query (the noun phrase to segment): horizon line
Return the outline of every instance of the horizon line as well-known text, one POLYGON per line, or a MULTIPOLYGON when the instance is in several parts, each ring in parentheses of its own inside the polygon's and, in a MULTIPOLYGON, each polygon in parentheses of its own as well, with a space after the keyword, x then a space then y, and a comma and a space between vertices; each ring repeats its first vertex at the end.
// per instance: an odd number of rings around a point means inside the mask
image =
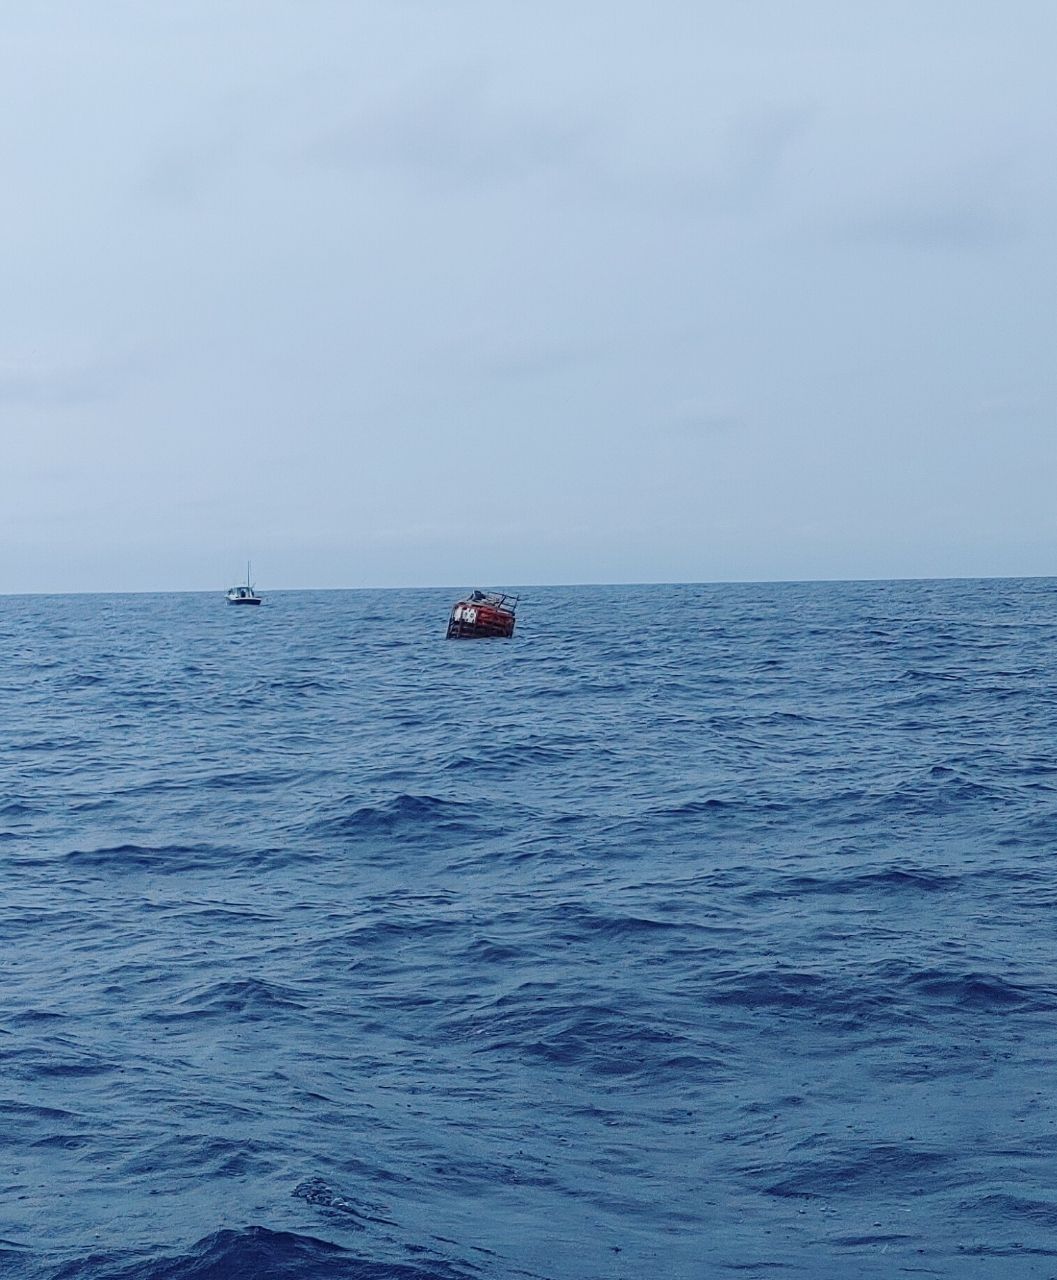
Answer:
MULTIPOLYGON (((920 582, 1048 581, 1057 577, 1053 574, 954 574, 950 575, 916 575, 848 577, 782 578, 660 579, 617 581, 604 580, 569 582, 511 583, 507 589, 521 591, 536 589, 622 587, 812 585, 920 582)), ((221 587, 204 588, 150 589, 97 589, 0 591, 0 598, 87 596, 223 595, 226 589, 221 587)), ((260 595, 307 592, 440 591, 471 589, 452 584, 415 584, 402 586, 388 585, 326 587, 302 586, 279 586, 260 589, 260 595)))

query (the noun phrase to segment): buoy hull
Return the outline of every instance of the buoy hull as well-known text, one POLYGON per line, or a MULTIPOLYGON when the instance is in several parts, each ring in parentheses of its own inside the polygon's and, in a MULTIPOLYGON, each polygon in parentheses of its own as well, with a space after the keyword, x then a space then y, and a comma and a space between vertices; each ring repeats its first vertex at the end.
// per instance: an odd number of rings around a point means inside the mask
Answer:
POLYGON ((471 600, 458 601, 453 607, 448 623, 447 638, 509 638, 514 634, 515 615, 512 609, 507 609, 485 601, 471 600))

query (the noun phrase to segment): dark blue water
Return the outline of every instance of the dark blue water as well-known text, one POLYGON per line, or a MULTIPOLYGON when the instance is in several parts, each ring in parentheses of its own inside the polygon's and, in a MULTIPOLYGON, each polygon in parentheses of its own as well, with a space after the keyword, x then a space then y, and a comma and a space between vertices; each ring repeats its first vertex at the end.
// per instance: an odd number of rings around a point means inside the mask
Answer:
POLYGON ((313 1277, 600 1280, 616 1277, 1050 1277, 1057 1262, 1057 585, 1032 581, 531 589, 513 642, 444 642, 451 592, 273 593, 260 610, 230 610, 219 595, 7 598, 0 600, 0 1273, 28 1280, 308 1280, 313 1277))

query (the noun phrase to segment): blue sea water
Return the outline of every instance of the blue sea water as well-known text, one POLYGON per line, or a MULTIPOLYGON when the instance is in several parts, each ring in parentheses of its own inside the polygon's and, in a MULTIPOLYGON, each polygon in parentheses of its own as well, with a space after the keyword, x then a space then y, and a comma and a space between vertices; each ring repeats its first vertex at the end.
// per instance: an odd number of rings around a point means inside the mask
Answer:
POLYGON ((0 598, 0 1274, 22 1280, 383 1280, 609 1280, 621 1277, 1052 1277, 1057 1267, 1057 583, 1028 580, 528 589, 513 641, 445 642, 450 591, 271 593, 260 610, 229 609, 218 595, 0 598))

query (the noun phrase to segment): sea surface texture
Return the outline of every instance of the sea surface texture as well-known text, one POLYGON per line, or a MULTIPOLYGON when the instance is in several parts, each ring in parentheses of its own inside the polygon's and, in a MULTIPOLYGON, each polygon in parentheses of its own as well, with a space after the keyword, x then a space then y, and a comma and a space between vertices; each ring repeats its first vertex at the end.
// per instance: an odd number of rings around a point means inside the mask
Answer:
POLYGON ((1057 585, 1027 580, 526 589, 512 641, 444 641, 453 591, 270 593, 261 609, 228 608, 220 594, 0 598, 0 1275, 18 1280, 598 1280, 730 1277, 1055 1277, 1057 1267, 1057 585))

